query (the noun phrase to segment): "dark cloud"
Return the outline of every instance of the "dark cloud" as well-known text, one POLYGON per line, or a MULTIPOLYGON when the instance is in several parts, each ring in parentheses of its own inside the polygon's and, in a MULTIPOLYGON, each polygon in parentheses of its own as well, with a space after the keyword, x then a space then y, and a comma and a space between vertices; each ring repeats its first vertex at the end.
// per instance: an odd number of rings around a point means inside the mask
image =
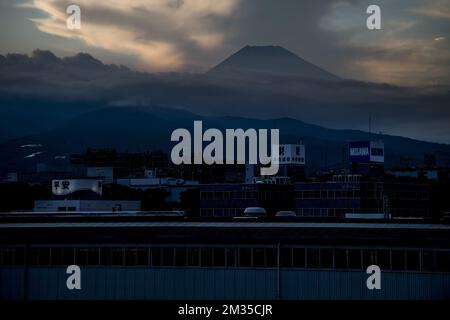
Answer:
MULTIPOLYGON (((449 142, 450 130, 446 124, 450 118, 450 91, 445 87, 408 88, 346 80, 340 81, 329 81, 302 79, 291 76, 257 76, 239 77, 232 80, 192 74, 150 74, 131 71, 125 68, 104 65, 88 55, 70 59, 49 58, 49 54, 40 53, 30 58, 10 56, 0 60, 1 104, 14 114, 18 122, 10 122, 11 117, 2 117, 7 122, 1 125, 5 128, 13 126, 20 129, 21 124, 20 120, 26 112, 15 101, 20 97, 29 101, 42 101, 42 103, 30 103, 38 108, 49 102, 52 106, 83 105, 98 108, 106 106, 149 106, 156 105, 183 108, 198 114, 217 115, 236 115, 254 118, 266 118, 290 117, 334 128, 345 128, 366 129, 371 116, 374 130, 432 141, 449 142)), ((57 121, 51 110, 42 109, 41 116, 57 121)))
MULTIPOLYGON (((334 0, 312 1, 286 0, 219 0, 168 0, 99 2, 86 0, 79 1, 83 11, 83 26, 80 32, 68 31, 65 27, 65 7, 70 1, 54 0, 46 7, 40 2, 29 0, 33 8, 40 13, 35 23, 39 31, 30 28, 30 33, 52 35, 42 42, 42 49, 57 44, 71 51, 99 52, 98 58, 104 61, 107 52, 115 55, 107 61, 126 56, 134 69, 152 71, 188 71, 203 72, 246 45, 280 45, 323 68, 345 78, 373 82, 345 81, 337 83, 317 82, 286 78, 250 79, 231 82, 207 79, 201 75, 159 74, 146 74, 113 67, 85 68, 77 65, 57 64, 41 65, 36 63, 22 64, 29 58, 18 55, 0 59, 0 75, 2 98, 19 95, 64 101, 88 101, 102 105, 119 105, 123 104, 179 106, 204 114, 229 114, 263 118, 289 116, 332 127, 366 129, 369 116, 373 117, 374 127, 378 130, 424 139, 449 142, 450 100, 448 86, 450 82, 450 15, 446 0, 422 1, 418 0, 376 1, 382 8, 383 30, 370 32, 365 26, 366 7, 374 1, 364 0, 334 0), (22 66, 4 64, 5 60, 21 60, 22 66)), ((2 41, 2 52, 14 52, 13 42, 2 41)), ((13 35, 19 28, 10 27, 6 30, 13 35)))
POLYGON ((448 62, 450 42, 447 36, 450 25, 450 11, 447 0, 435 0, 424 2, 419 0, 375 1, 382 9, 382 31, 368 31, 365 25, 367 16, 366 9, 374 1, 364 0, 334 0, 312 1, 286 0, 282 1, 266 0, 230 0, 226 1, 206 0, 162 0, 123 2, 97 2, 86 0, 78 1, 83 9, 84 30, 78 33, 68 32, 65 28, 65 7, 70 1, 58 0, 44 6, 40 2, 28 0, 29 5, 49 15, 46 19, 37 20, 36 24, 42 32, 86 43, 79 51, 100 49, 129 57, 135 57, 133 67, 150 71, 204 71, 247 44, 264 44, 281 45, 309 60, 343 77, 408 85, 426 84, 450 84, 450 66, 448 62), (440 36, 440 41, 433 41, 440 36))

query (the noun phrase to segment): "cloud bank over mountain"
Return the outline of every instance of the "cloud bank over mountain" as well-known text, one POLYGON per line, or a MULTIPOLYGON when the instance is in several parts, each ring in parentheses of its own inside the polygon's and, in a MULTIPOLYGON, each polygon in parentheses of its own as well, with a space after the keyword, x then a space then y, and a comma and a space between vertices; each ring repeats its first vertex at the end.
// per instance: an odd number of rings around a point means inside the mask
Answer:
MULTIPOLYGON (((13 54, 0 57, 0 86, 2 140, 46 129, 81 113, 105 107, 142 106, 157 105, 170 108, 184 109, 197 114, 215 116, 240 116, 266 119, 282 117, 289 117, 332 128, 368 129, 369 116, 372 118, 373 131, 437 142, 450 142, 450 129, 448 125, 450 117, 450 93, 447 87, 403 87, 336 78, 326 79, 312 75, 307 67, 297 74, 280 74, 276 72, 253 72, 243 68, 235 68, 233 75, 170 73, 152 74, 134 71, 122 66, 106 65, 88 54, 78 54, 72 57, 60 58, 47 51, 35 51, 32 56, 13 54)), ((267 64, 283 66, 279 61, 272 63, 270 54, 259 69, 264 71, 267 64)), ((293 60, 301 66, 312 66, 306 61, 298 57, 293 60)), ((259 55, 259 49, 265 51, 267 47, 262 48, 254 47, 256 51, 251 54, 259 55)), ((313 72, 327 72, 317 67, 313 72)))
POLYGON ((116 61, 127 58, 130 67, 147 71, 177 71, 204 72, 211 66, 246 44, 261 45, 275 44, 288 48, 299 55, 341 77, 400 85, 450 85, 450 42, 447 35, 450 25, 450 7, 447 0, 400 0, 396 1, 384 0, 376 1, 382 10, 382 31, 369 31, 366 27, 366 9, 374 1, 366 0, 334 0, 312 1, 286 0, 282 2, 271 0, 167 0, 103 1, 81 0, 76 2, 82 9, 82 29, 78 31, 67 30, 65 21, 67 17, 64 9, 72 2, 65 0, 20 0, 21 6, 12 7, 4 4, 0 16, 9 26, 7 30, 9 37, 0 37, 5 47, 1 52, 11 52, 27 45, 10 39, 18 39, 25 34, 31 50, 39 45, 58 51, 69 52, 85 51, 93 52, 103 60, 116 61), (23 15, 33 22, 35 26, 23 23, 23 15), (27 25, 27 33, 22 31, 27 25))

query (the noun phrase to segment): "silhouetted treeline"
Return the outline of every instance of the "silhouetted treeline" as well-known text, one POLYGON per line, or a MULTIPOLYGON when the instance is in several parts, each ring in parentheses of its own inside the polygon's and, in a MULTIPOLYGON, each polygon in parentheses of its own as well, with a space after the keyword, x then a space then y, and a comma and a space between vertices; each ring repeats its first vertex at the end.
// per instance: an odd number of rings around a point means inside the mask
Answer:
POLYGON ((44 185, 30 185, 26 183, 22 182, 11 182, 9 183, 0 183, 0 193, 1 197, 0 206, 0 211, 6 212, 7 211, 28 211, 33 209, 35 199, 36 200, 47 199, 51 199, 51 187, 44 185))

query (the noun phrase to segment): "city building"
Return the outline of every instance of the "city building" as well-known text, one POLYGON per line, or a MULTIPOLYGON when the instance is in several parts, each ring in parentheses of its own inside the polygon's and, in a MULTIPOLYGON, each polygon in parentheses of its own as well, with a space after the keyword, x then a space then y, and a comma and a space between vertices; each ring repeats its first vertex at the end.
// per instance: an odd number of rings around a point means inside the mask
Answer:
POLYGON ((33 211, 45 213, 50 212, 111 212, 130 211, 135 212, 140 210, 140 201, 114 200, 101 200, 103 183, 102 180, 94 179, 62 179, 62 180, 52 180, 52 199, 46 200, 35 200, 33 211))
POLYGON ((430 185, 419 181, 414 182, 370 180, 360 175, 339 175, 333 177, 331 181, 295 183, 295 210, 298 216, 345 217, 346 214, 372 214, 386 218, 431 218, 430 185))
POLYGON ((57 212, 75 212, 79 213, 100 212, 137 212, 141 210, 140 201, 122 200, 36 200, 33 211, 42 213, 57 212))
MULTIPOLYGON (((294 189, 292 184, 279 184, 271 183, 271 179, 268 184, 263 181, 261 183, 243 184, 203 184, 199 185, 200 195, 200 216, 212 216, 216 217, 239 216, 243 215, 245 208, 252 207, 261 207, 266 209, 268 215, 275 215, 277 211, 286 210, 290 210, 294 209, 293 194, 294 189)), ((272 179, 276 179, 274 176, 272 179)))
POLYGON ((18 173, 16 172, 9 172, 6 177, 2 182, 8 183, 11 182, 17 182, 18 180, 18 173))
POLYGON ((192 188, 198 187, 199 183, 198 181, 186 180, 179 178, 161 177, 163 178, 156 177, 155 171, 151 170, 145 170, 145 176, 141 178, 121 178, 117 179, 117 184, 126 186, 131 188, 145 190, 155 188, 162 188, 169 192, 168 201, 173 202, 181 202, 181 194, 185 191, 192 188))
MULTIPOLYGON (((272 161, 276 161, 278 164, 278 173, 274 176, 289 178, 291 182, 305 181, 306 177, 305 167, 306 161, 306 156, 305 145, 301 143, 297 144, 283 144, 279 145, 279 157, 273 158, 272 161)), ((245 168, 245 183, 252 183, 259 178, 260 169, 260 165, 253 165, 247 164, 245 168)))
POLYGON ((358 174, 367 176, 378 177, 382 177, 384 173, 384 162, 385 158, 384 149, 384 143, 381 141, 357 141, 355 142, 350 142, 349 147, 349 159, 351 163, 351 168, 352 174, 358 174))
POLYGON ((90 178, 94 178, 101 179, 104 184, 113 183, 114 181, 114 168, 110 166, 105 166, 103 167, 87 167, 86 177, 90 178))
MULTIPOLYGON (((106 167, 112 167, 113 173, 115 178, 130 177, 142 177, 145 168, 159 168, 163 173, 170 165, 170 164, 167 154, 159 151, 140 153, 133 153, 119 152, 113 149, 89 149, 83 154, 76 154, 72 155, 70 160, 72 164, 95 168, 106 167)), ((90 171, 95 172, 95 170, 90 171)))
POLYGON ((72 164, 65 156, 55 156, 55 157, 44 162, 37 162, 33 169, 17 171, 16 176, 17 181, 25 182, 31 185, 44 184, 50 184, 52 180, 59 179, 63 177, 67 179, 74 179, 86 176, 86 168, 81 165, 72 164))
MULTIPOLYGON (((363 208, 361 201, 361 175, 349 175, 347 176, 335 176, 331 181, 319 182, 307 182, 295 183, 294 187, 295 193, 295 211, 298 216, 344 217, 346 213, 369 213, 368 208, 363 208)), ((383 211, 381 204, 377 204, 373 213, 377 214, 383 211)))

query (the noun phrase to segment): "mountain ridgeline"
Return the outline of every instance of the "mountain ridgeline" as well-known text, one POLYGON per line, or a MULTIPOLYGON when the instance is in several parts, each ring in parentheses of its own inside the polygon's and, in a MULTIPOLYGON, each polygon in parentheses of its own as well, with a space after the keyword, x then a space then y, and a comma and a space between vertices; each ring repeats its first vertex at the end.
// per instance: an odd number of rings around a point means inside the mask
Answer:
MULTIPOLYGON (((8 157, 0 158, 0 166, 3 174, 18 167, 27 168, 62 155, 69 157, 71 153, 82 152, 89 148, 113 148, 120 151, 137 152, 152 150, 162 150, 169 153, 174 143, 170 141, 172 131, 178 128, 187 128, 192 134, 194 120, 202 120, 204 129, 211 128, 217 128, 223 131, 228 128, 236 129, 241 128, 246 129, 279 128, 282 143, 297 143, 301 141, 306 144, 307 152, 306 158, 308 169, 323 169, 330 168, 339 169, 348 167, 348 142, 359 140, 366 140, 370 137, 367 132, 352 130, 339 130, 329 129, 288 118, 282 118, 267 120, 262 120, 234 117, 209 117, 196 115, 184 110, 172 110, 165 107, 109 107, 77 116, 59 127, 45 132, 9 141, 0 145, 0 152, 8 157), (37 149, 43 153, 33 159, 25 158, 30 151, 19 147, 28 144, 38 144, 43 146, 37 149)), ((450 161, 450 146, 419 141, 401 137, 372 134, 372 139, 379 139, 384 141, 386 146, 386 166, 393 166, 398 165, 402 157, 409 157, 413 164, 421 164, 425 154, 437 152, 446 159, 450 161)))
MULTIPOLYGON (((3 177, 9 171, 35 168, 36 164, 91 148, 114 148, 120 151, 140 152, 159 149, 169 152, 173 144, 170 140, 171 132, 178 128, 193 129, 193 120, 203 120, 205 130, 209 127, 224 129, 251 128, 280 129, 281 143, 305 142, 307 150, 307 167, 314 169, 339 168, 348 167, 347 150, 349 141, 369 139, 369 133, 357 130, 328 129, 327 126, 348 128, 361 121, 367 121, 369 114, 375 114, 377 122, 392 128, 400 127, 399 118, 407 125, 412 123, 416 132, 422 132, 420 126, 439 113, 445 120, 450 100, 447 93, 419 95, 418 90, 343 79, 310 63, 280 46, 246 46, 204 74, 191 74, 177 73, 153 74, 133 71, 123 66, 107 65, 87 54, 81 53, 72 57, 60 58, 48 51, 37 50, 30 56, 19 54, 0 55, 0 173, 3 177), (41 152, 30 158, 31 150, 20 147, 24 145, 40 145, 34 152, 41 152)), ((425 154, 437 153, 442 165, 450 165, 450 145, 426 142, 393 135, 372 134, 371 138, 385 141, 387 166, 397 166, 403 158, 409 158, 412 165, 421 165, 425 154)))

